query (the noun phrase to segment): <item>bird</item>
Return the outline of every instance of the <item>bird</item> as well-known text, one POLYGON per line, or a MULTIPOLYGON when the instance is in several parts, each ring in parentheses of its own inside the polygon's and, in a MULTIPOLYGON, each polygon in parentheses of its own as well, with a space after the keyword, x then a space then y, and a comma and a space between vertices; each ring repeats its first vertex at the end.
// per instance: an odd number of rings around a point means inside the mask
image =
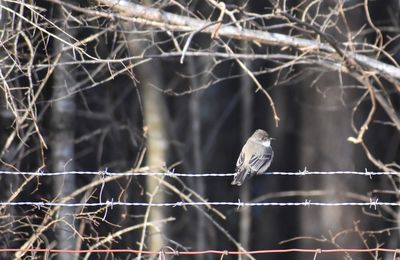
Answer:
POLYGON ((231 184, 241 186, 247 177, 249 178, 257 174, 265 172, 269 167, 273 159, 274 153, 271 144, 272 138, 269 137, 268 133, 264 130, 258 128, 253 134, 247 141, 243 147, 240 154, 236 164, 236 172, 234 176, 234 179, 231 184))

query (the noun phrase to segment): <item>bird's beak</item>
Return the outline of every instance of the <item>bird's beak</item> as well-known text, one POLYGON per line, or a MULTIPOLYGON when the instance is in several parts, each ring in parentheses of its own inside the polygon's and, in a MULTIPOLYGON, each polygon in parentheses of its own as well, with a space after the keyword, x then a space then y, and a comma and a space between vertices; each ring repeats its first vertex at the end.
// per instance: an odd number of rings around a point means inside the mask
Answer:
POLYGON ((278 140, 275 138, 268 138, 271 140, 278 140))

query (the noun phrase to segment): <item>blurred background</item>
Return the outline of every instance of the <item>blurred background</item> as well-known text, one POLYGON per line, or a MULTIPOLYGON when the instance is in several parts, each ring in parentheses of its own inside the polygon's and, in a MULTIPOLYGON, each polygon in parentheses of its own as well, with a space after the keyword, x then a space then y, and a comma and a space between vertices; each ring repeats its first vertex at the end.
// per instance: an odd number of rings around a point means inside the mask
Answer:
MULTIPOLYGON (((233 173, 241 148, 253 131, 262 128, 276 139, 272 144, 275 155, 269 171, 289 172, 310 171, 399 171, 400 152, 399 85, 399 25, 400 7, 397 1, 140 1, 4 1, 0 2, 1 18, 0 171, 64 172, 73 171, 215 173, 233 173)), ((124 248, 158 251, 167 246, 179 251, 220 250, 251 250, 297 248, 356 248, 399 247, 399 207, 244 207, 216 206, 213 210, 204 206, 172 207, 60 207, 1 206, 1 248, 44 248, 79 249, 124 248), (104 239, 110 234, 116 235, 111 240, 104 239)), ((368 202, 372 199, 397 203, 399 194, 399 176, 316 175, 292 176, 260 175, 248 180, 242 187, 231 186, 232 177, 178 178, 146 176, 132 177, 113 177, 105 175, 65 175, 54 177, 0 174, 1 201, 97 202, 101 201, 148 202, 206 201, 255 202, 368 202)), ((393 254, 374 254, 339 253, 320 256, 326 259, 393 259, 393 254)), ((73 254, 74 259, 121 259, 133 256, 128 254, 98 254, 73 254)), ((268 255, 268 259, 310 259, 310 253, 268 255)), ((43 258, 41 253, 27 252, 5 253, 2 258, 22 257, 43 258)), ((70 254, 52 254, 59 259, 72 259, 70 254)), ((214 259, 215 255, 199 255, 198 259, 214 259)), ((254 256, 263 259, 266 255, 254 256)))

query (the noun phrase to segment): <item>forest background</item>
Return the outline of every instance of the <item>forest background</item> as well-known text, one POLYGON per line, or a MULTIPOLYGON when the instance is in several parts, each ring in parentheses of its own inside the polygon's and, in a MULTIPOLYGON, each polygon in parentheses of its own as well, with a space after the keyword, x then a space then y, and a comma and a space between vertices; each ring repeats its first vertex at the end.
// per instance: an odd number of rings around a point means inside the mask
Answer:
MULTIPOLYGON (((400 10, 399 1, 215 1, 126 1, 111 0, 83 1, 24 1, 2 0, 0 4, 0 62, 0 154, 1 248, 19 248, 19 252, 1 252, 2 258, 23 257, 41 258, 44 253, 25 250, 41 248, 54 249, 115 249, 195 251, 213 249, 237 251, 294 248, 396 248, 399 244, 399 207, 321 206, 302 207, 284 206, 247 207, 190 205, 183 207, 164 207, 112 205, 116 202, 170 203, 181 202, 368 202, 372 201, 399 202, 399 175, 311 175, 306 172, 321 171, 397 172, 400 167, 400 67, 400 10), (301 176, 257 175, 240 188, 229 185, 233 177, 183 177, 147 174, 152 173, 233 173, 241 147, 254 130, 260 128, 267 130, 273 138, 275 157, 269 170, 275 172, 305 172, 301 176), (14 202, 89 203, 108 203, 96 207, 48 205, 10 205, 14 202), (110 173, 140 172, 141 176, 110 175, 110 173), (71 174, 74 170, 98 172, 98 174, 71 174), (40 172, 65 173, 55 176, 41 176, 40 172)), ((393 259, 393 254, 372 252, 363 254, 343 252, 339 258, 393 259)), ((74 258, 119 259, 130 257, 128 253, 107 254, 73 253, 74 258)), ((271 255, 275 259, 309 259, 309 253, 271 255)), ((46 252, 58 259, 71 259, 71 253, 46 252)), ((206 259, 214 256, 202 254, 197 258, 206 259)), ((338 254, 323 257, 337 259, 338 254)))

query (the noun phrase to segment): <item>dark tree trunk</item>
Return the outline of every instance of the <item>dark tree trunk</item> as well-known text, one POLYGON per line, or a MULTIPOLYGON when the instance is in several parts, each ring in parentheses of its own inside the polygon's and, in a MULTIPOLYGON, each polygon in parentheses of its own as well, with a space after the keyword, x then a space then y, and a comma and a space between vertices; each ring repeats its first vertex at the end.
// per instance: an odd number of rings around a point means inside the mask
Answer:
MULTIPOLYGON (((73 91, 69 88, 76 83, 73 72, 71 74, 71 67, 61 64, 72 60, 69 52, 63 52, 62 49, 67 46, 59 41, 55 41, 55 55, 61 55, 60 64, 54 71, 54 79, 52 91, 51 122, 51 138, 50 142, 51 170, 57 172, 63 172, 71 170, 75 170, 75 163, 74 158, 75 154, 74 145, 74 140, 75 103, 74 96, 68 96, 73 91)), ((74 249, 76 246, 76 236, 72 227, 74 227, 74 208, 70 207, 61 207, 59 215, 61 220, 58 225, 56 231, 57 240, 59 249, 74 249)), ((64 198, 76 190, 75 175, 66 175, 62 176, 58 176, 54 178, 53 191, 54 197, 64 198)), ((57 259, 64 260, 71 259, 71 254, 59 254, 57 259)), ((66 19, 63 14, 62 10, 58 10, 59 17, 57 18, 62 20, 66 19)), ((63 29, 67 31, 71 36, 77 33, 65 27, 63 29)), ((68 40, 63 33, 59 33, 59 37, 68 40)))

